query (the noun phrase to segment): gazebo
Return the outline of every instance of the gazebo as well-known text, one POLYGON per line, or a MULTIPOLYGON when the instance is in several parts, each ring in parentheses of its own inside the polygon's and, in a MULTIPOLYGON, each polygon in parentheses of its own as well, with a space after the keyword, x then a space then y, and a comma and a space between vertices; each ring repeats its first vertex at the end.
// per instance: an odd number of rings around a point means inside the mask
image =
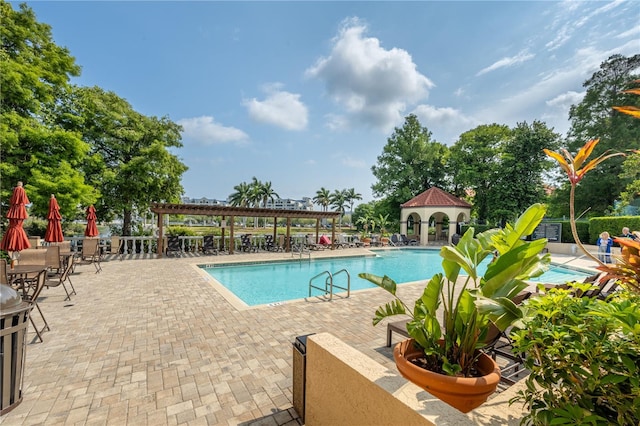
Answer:
POLYGON ((412 238, 418 239, 419 245, 426 245, 430 243, 429 228, 431 223, 435 228, 435 234, 430 242, 441 241, 447 241, 450 245, 453 234, 459 232, 458 225, 463 222, 468 222, 470 218, 471 205, 465 201, 437 187, 432 187, 401 205, 400 233, 412 238))

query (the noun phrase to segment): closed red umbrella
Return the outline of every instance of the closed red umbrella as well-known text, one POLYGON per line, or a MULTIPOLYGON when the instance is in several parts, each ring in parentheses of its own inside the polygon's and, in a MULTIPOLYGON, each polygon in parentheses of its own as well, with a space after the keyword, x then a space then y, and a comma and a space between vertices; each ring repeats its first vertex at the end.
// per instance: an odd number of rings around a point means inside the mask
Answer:
POLYGON ((97 218, 94 206, 90 205, 86 210, 87 216, 87 223, 84 235, 88 237, 95 237, 99 235, 99 232, 97 226, 97 218))
POLYGON ((60 242, 64 241, 64 236, 62 231, 61 220, 62 219, 59 210, 59 206, 57 201, 54 195, 52 193, 50 200, 49 210, 47 215, 48 223, 44 238, 46 242, 60 242))
POLYGON ((22 226, 23 222, 28 216, 26 209, 26 205, 30 203, 24 190, 22 182, 18 182, 18 184, 14 189, 10 202, 10 207, 6 216, 9 220, 9 226, 0 243, 0 249, 10 252, 17 252, 31 247, 27 236, 22 226))

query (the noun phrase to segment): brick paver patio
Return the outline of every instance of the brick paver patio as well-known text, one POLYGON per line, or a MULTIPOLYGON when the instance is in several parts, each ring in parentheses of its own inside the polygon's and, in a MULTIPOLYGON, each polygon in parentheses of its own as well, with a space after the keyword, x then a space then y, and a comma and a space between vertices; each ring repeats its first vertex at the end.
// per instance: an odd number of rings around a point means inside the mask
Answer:
MULTIPOLYGON (((93 265, 79 265, 71 278, 77 291, 70 301, 64 301, 64 291, 61 287, 42 290, 40 305, 51 327, 44 335, 44 343, 35 343, 35 334, 31 328, 28 341, 23 402, 0 419, 2 425, 103 425, 107 424, 156 425, 227 425, 296 425, 300 423, 292 405, 292 342, 297 335, 327 331, 394 371, 391 349, 385 347, 385 326, 372 327, 371 319, 376 307, 390 300, 388 294, 379 289, 354 292, 349 299, 334 298, 331 302, 312 299, 241 310, 234 308, 213 286, 211 280, 194 266, 205 263, 291 258, 287 253, 259 253, 181 258, 111 260, 102 263, 103 272, 96 274, 93 265)), ((312 257, 363 254, 365 249, 313 252, 312 257)), ((417 296, 423 288, 421 283, 402 285, 400 292, 409 297, 417 296)), ((35 323, 43 324, 36 312, 35 323)), ((359 271, 349 271, 353 279, 359 271)))

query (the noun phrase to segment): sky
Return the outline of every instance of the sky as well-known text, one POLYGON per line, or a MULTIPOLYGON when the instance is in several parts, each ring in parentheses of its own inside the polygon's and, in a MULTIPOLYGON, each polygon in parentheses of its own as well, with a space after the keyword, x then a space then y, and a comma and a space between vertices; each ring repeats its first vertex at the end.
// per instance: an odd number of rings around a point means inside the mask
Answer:
POLYGON ((167 117, 183 127, 181 148, 172 150, 189 169, 181 180, 187 197, 226 199, 237 184, 257 179, 269 183, 281 198, 313 197, 321 187, 331 190, 353 188, 368 202, 374 199, 370 186, 377 180, 370 171, 396 127, 402 127, 406 116, 414 113, 436 141, 452 146, 461 134, 483 124, 505 124, 510 126, 539 119, 564 136, 569 128, 568 112, 570 105, 579 103, 584 95, 583 83, 613 54, 628 56, 640 53, 640 1, 371 1, 184 1, 30 1, 38 21, 50 25, 55 43, 68 49, 82 69, 81 76, 70 80, 75 85, 100 87, 127 100, 136 111, 148 116, 167 117))

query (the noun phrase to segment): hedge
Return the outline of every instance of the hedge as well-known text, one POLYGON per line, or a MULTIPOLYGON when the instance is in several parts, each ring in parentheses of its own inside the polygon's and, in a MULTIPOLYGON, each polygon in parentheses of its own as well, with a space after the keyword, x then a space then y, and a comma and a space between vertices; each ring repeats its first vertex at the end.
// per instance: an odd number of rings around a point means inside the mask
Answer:
POLYGON ((589 244, 596 244, 598 237, 602 232, 607 231, 614 238, 621 235, 622 227, 628 227, 631 231, 640 230, 640 216, 617 216, 615 217, 594 217, 589 220, 589 244))

